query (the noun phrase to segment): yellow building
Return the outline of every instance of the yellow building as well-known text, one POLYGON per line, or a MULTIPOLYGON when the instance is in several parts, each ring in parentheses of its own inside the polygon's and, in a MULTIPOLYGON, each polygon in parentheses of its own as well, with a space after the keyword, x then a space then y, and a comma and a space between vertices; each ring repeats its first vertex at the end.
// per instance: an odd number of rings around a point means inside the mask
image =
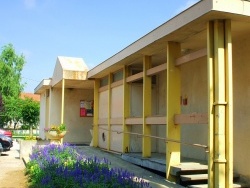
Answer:
POLYGON ((249 144, 250 140, 250 92, 249 76, 250 66, 250 2, 245 0, 202 0, 144 36, 88 72, 88 79, 95 79, 94 94, 94 145, 108 150, 126 153, 141 152, 141 156, 145 158, 151 157, 152 153, 166 153, 166 170, 168 179, 174 179, 170 174, 170 167, 179 164, 182 157, 208 161, 209 187, 233 187, 233 172, 240 174, 242 179, 250 181, 250 169, 247 165, 250 154, 249 144), (190 146, 197 143, 196 147, 190 146))
MULTIPOLYGON (((250 138, 250 62, 250 2, 246 0, 202 0, 171 19, 86 73, 88 80, 94 83, 92 94, 87 80, 79 79, 76 84, 79 89, 88 89, 90 98, 85 100, 94 100, 94 118, 87 122, 82 122, 81 127, 84 131, 79 134, 72 128, 71 140, 74 140, 74 136, 80 140, 89 134, 90 127, 84 128, 83 124, 93 125, 93 145, 110 151, 125 153, 140 153, 142 158, 150 158, 155 153, 165 155, 166 163, 166 178, 175 182, 175 177, 170 174, 171 166, 179 165, 183 158, 195 161, 208 161, 208 183, 210 188, 227 187, 233 187, 233 173, 239 174, 241 179, 250 184, 249 148, 250 138)), ((41 119, 46 127, 51 123, 58 123, 63 122, 64 113, 69 115, 72 103, 75 105, 84 98, 84 92, 80 92, 74 103, 70 101, 71 83, 62 75, 55 84, 51 83, 53 79, 45 80, 36 88, 36 93, 42 94, 41 99, 45 105, 41 107, 45 109, 41 119), (54 109, 52 92, 58 94, 58 109, 54 109), (52 116, 56 118, 55 112, 58 116, 57 122, 52 122, 52 116), (46 97, 49 92, 50 98, 46 97)))

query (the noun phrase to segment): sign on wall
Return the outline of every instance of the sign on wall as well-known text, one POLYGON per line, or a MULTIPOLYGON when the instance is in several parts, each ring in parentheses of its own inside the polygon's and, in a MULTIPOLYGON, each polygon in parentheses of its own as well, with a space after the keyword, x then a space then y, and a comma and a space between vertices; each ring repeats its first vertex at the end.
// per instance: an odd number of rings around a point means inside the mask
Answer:
POLYGON ((80 102, 80 117, 87 117, 91 116, 89 117, 93 116, 93 105, 94 101, 90 101, 82 100, 80 102))

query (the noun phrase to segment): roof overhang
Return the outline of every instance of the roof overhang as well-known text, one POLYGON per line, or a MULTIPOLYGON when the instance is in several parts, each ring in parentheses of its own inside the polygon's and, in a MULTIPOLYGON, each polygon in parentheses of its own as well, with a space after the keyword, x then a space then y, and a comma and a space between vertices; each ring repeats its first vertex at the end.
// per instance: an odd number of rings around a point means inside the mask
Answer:
POLYGON ((120 69, 125 65, 129 65, 137 61, 137 59, 144 55, 151 55, 160 52, 166 53, 167 43, 168 41, 172 41, 181 43, 183 49, 195 50, 206 47, 206 27, 209 20, 229 19, 233 22, 241 22, 243 23, 236 28, 250 27, 248 26, 244 26, 244 22, 250 23, 249 17, 250 15, 250 2, 242 0, 202 0, 191 7, 171 19, 157 28, 133 43, 116 54, 92 69, 88 73, 88 79, 101 78, 105 76, 110 72, 114 72, 120 69), (189 39, 196 35, 199 42, 195 42, 189 39))
POLYGON ((45 92, 45 90, 50 88, 51 86, 51 79, 45 79, 41 81, 38 86, 34 89, 34 93, 36 94, 40 94, 45 92))
MULTIPOLYGON (((67 89, 94 89, 94 81, 92 80, 79 80, 69 79, 65 79, 64 82, 64 88, 67 89)), ((63 86, 62 80, 61 79, 58 83, 53 86, 53 88, 62 88, 63 86)))

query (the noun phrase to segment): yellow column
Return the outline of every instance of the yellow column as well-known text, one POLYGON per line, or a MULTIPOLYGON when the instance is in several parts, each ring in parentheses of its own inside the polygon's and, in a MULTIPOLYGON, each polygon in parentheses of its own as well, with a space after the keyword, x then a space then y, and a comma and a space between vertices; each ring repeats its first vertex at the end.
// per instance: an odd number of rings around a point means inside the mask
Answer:
POLYGON ((214 100, 215 98, 214 105, 214 113, 215 111, 214 126, 214 169, 215 187, 225 187, 225 165, 226 161, 225 154, 225 107, 226 103, 225 98, 225 59, 224 52, 225 54, 224 43, 224 23, 221 21, 214 21, 214 51, 215 55, 214 60, 214 75, 215 87, 214 100))
MULTIPOLYGON (((126 82, 126 78, 128 77, 128 67, 124 66, 123 69, 123 132, 130 132, 130 126, 126 124, 126 118, 130 116, 130 88, 129 83, 126 82)), ((129 152, 129 146, 130 138, 129 134, 123 134, 123 142, 122 149, 123 153, 129 152)))
POLYGON ((48 114, 48 118, 47 127, 49 127, 51 123, 51 113, 52 99, 52 91, 53 91, 52 87, 50 87, 49 92, 49 97, 48 106, 49 104, 48 108, 48 112, 45 112, 48 114))
MULTIPOLYGON (((180 70, 179 68, 175 66, 175 59, 179 57, 181 52, 180 44, 178 43, 172 42, 168 42, 167 49, 167 122, 166 137, 169 139, 180 140, 180 126, 174 124, 174 115, 176 114, 180 114, 180 95, 181 95, 180 91, 181 83, 180 70)), ((166 148, 166 178, 171 181, 175 181, 174 177, 170 175, 170 168, 172 165, 176 165, 180 163, 180 144, 178 143, 168 142, 166 148)))
POLYGON ((109 129, 108 133, 107 148, 107 150, 110 150, 111 136, 111 126, 110 122, 111 116, 111 103, 112 97, 111 84, 113 80, 113 77, 111 73, 110 72, 108 79, 108 131, 109 129))
POLYGON ((98 128, 99 112, 99 95, 100 81, 99 79, 95 79, 94 84, 94 110, 93 127, 93 146, 96 147, 98 146, 98 130, 99 132, 98 128))
MULTIPOLYGON (((151 77, 147 76, 147 71, 150 67, 151 69, 151 57, 149 56, 144 56, 143 59, 143 135, 151 135, 151 125, 146 124, 146 117, 151 115, 151 93, 151 77)), ((142 156, 145 157, 151 157, 151 138, 149 137, 143 137, 142 144, 143 145, 142 152, 142 156)))
POLYGON ((61 124, 65 123, 64 122, 64 102, 65 98, 64 100, 65 96, 64 98, 65 92, 65 79, 62 79, 62 93, 61 108, 61 124))
POLYGON ((233 112, 232 71, 232 55, 231 32, 231 21, 215 20, 208 23, 208 47, 209 57, 208 61, 209 79, 209 91, 210 95, 209 100, 209 110, 210 108, 209 117, 209 144, 210 149, 209 166, 209 187, 224 187, 228 188, 233 186, 233 137, 233 112))
POLYGON ((226 20, 225 23, 225 59, 226 87, 226 99, 227 103, 226 110, 226 157, 227 161, 226 166, 226 187, 229 188, 233 187, 233 81, 232 60, 232 46, 231 25, 231 20, 226 20))
POLYGON ((213 22, 208 22, 207 27, 207 60, 208 80, 208 128, 208 135, 209 133, 208 140, 209 150, 208 169, 208 187, 213 188, 214 186, 213 182, 214 178, 213 174, 214 174, 213 168, 214 152, 214 114, 213 110, 214 94, 214 80, 213 71, 214 67, 213 63, 214 59, 214 29, 213 22))

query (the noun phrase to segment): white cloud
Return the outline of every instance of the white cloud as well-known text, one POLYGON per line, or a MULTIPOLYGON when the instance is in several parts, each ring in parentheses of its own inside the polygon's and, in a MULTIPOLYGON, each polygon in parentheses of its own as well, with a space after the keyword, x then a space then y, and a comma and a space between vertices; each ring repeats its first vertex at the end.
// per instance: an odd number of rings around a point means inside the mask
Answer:
POLYGON ((200 0, 189 0, 185 3, 187 4, 182 5, 179 9, 176 10, 176 14, 177 14, 183 11, 193 5, 199 1, 200 0))
POLYGON ((36 0, 24 0, 24 4, 26 8, 30 9, 35 8, 36 4, 36 0))

